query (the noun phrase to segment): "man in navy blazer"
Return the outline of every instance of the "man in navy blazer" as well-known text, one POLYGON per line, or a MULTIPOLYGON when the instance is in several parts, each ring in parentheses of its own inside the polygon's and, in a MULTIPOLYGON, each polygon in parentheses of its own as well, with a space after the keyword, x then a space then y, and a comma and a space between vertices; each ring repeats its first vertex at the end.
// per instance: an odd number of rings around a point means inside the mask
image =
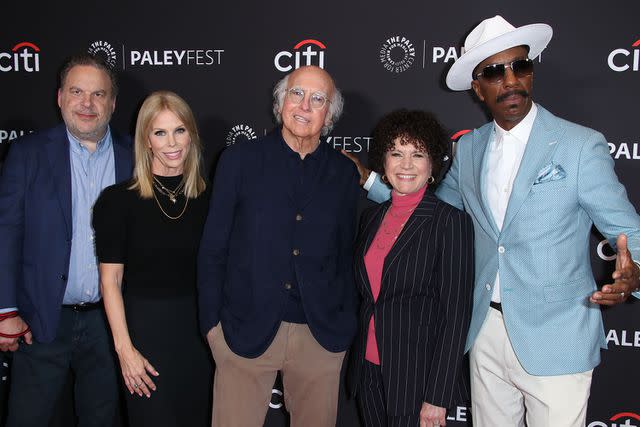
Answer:
MULTIPOLYGON (((600 349, 606 345, 599 304, 611 305, 625 301, 640 285, 640 270, 631 257, 640 255, 640 218, 627 198, 625 190, 616 177, 606 141, 601 133, 556 117, 541 106, 532 102, 533 61, 547 45, 552 35, 551 27, 545 24, 532 24, 516 28, 498 15, 481 22, 465 39, 465 52, 453 65, 447 74, 447 85, 454 90, 472 90, 491 112, 494 120, 460 138, 451 170, 436 192, 439 198, 469 213, 474 220, 476 267, 473 313, 466 348, 470 353, 473 426, 584 426, 593 369, 600 361, 600 349), (619 251, 612 283, 597 291, 589 260, 589 234, 594 224, 619 251)), ((368 196, 379 200, 380 192, 372 187, 368 196)))
POLYGON ((70 370, 74 373, 75 405, 80 427, 113 425, 118 402, 117 377, 99 292, 98 276, 90 220, 93 203, 103 188, 130 177, 132 164, 130 140, 115 135, 108 126, 115 107, 117 85, 114 72, 99 58, 83 54, 70 58, 61 69, 57 99, 64 123, 56 127, 26 136, 12 144, 0 178, 0 319, 0 350, 13 352, 10 393, 7 425, 42 427, 48 424, 70 370))
POLYGON ((282 128, 256 141, 249 141, 229 147, 223 154, 216 171, 208 217, 203 234, 198 262, 198 281, 201 329, 207 336, 216 364, 213 404, 213 426, 261 426, 264 422, 277 372, 282 371, 286 407, 291 414, 292 426, 335 426, 340 371, 345 352, 355 335, 357 299, 352 273, 352 242, 354 238, 358 193, 358 174, 352 163, 319 139, 332 128, 342 109, 342 98, 328 73, 318 67, 302 67, 282 79, 274 88, 274 114, 282 128))

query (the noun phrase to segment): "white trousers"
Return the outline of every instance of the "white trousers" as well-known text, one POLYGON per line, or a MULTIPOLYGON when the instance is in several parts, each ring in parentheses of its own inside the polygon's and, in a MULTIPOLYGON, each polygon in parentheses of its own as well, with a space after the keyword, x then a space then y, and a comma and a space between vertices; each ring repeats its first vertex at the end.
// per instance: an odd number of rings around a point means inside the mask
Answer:
POLYGON ((581 427, 585 426, 587 404, 589 396, 593 370, 574 374, 551 376, 536 376, 528 374, 522 367, 513 350, 505 328, 502 313, 490 307, 488 314, 470 353, 472 413, 474 427, 492 427, 525 426, 525 419, 527 427, 581 427))

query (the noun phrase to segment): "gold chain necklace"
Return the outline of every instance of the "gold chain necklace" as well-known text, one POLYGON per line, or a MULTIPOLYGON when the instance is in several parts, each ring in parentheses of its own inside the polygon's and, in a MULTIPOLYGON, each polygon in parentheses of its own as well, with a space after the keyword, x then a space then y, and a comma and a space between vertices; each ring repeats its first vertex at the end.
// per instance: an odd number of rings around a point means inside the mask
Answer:
POLYGON ((180 183, 174 190, 170 190, 167 188, 154 176, 153 179, 153 184, 156 189, 162 194, 168 197, 171 202, 175 204, 177 200, 177 196, 183 192, 184 180, 180 182, 180 183))
POLYGON ((174 217, 170 216, 166 212, 162 207, 154 191, 153 193, 154 197, 155 200, 162 213, 168 218, 172 220, 176 220, 180 218, 185 213, 188 203, 189 199, 185 194, 185 204, 181 212, 178 216, 174 217))

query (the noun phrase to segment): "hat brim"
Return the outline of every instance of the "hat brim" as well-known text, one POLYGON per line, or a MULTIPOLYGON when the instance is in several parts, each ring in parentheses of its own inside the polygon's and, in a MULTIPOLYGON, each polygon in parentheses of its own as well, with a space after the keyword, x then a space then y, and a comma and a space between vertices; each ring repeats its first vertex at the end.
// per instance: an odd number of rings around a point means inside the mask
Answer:
POLYGON ((529 51, 528 56, 532 59, 536 57, 546 48, 552 37, 553 32, 551 27, 546 24, 531 24, 517 28, 514 30, 489 40, 477 46, 460 56, 454 63, 447 74, 446 79, 446 83, 449 88, 456 91, 467 90, 471 88, 471 83, 473 79, 472 74, 476 66, 487 58, 502 51, 516 46, 525 45, 529 46, 529 51))

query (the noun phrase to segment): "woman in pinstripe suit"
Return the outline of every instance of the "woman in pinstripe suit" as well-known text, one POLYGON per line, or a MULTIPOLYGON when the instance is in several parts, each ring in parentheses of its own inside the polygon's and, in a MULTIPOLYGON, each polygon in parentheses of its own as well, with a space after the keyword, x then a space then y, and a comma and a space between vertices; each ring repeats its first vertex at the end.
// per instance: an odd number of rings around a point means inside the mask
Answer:
POLYGON ((359 331, 351 355, 350 382, 366 426, 410 426, 429 427, 445 425, 446 409, 465 398, 466 391, 462 381, 464 348, 471 311, 471 296, 474 278, 472 221, 467 214, 437 199, 432 192, 436 177, 440 175, 447 148, 447 139, 440 125, 433 115, 425 112, 400 110, 387 115, 380 121, 374 133, 374 143, 370 151, 371 165, 393 189, 391 201, 366 210, 362 216, 355 254, 356 281, 362 300, 359 317, 359 331))

